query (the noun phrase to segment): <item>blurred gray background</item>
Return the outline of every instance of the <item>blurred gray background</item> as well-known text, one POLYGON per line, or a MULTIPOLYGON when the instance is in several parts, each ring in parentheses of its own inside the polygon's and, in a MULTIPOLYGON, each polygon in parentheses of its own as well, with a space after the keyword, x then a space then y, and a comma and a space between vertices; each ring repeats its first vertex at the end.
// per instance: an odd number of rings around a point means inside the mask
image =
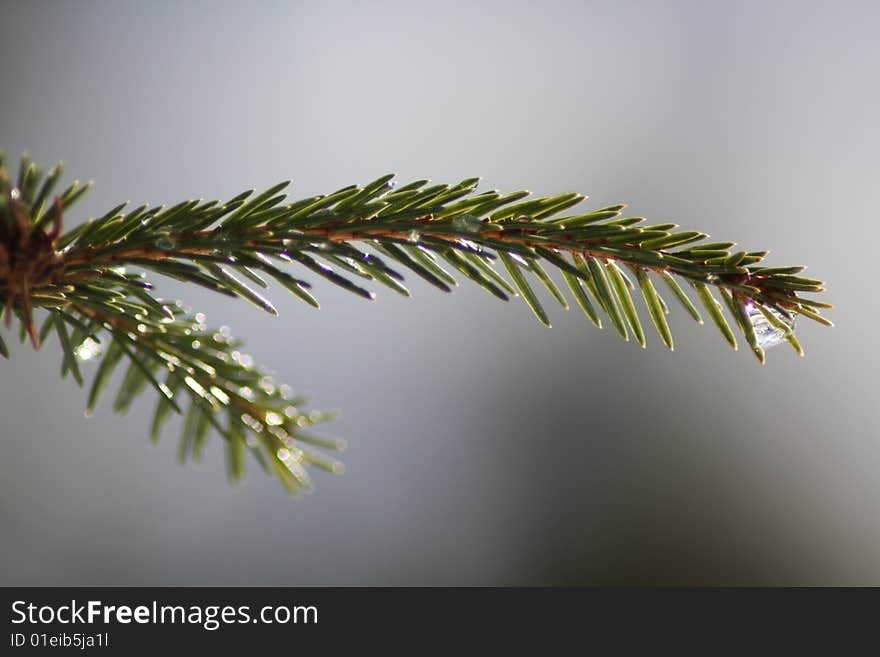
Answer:
POLYGON ((93 418, 83 418, 85 392, 58 377, 59 350, 18 347, 0 375, 0 585, 169 585, 880 584, 880 432, 878 426, 876 252, 880 139, 880 9, 876 2, 471 2, 3 2, 0 24, 0 144, 13 159, 25 148, 42 165, 65 159, 69 178, 95 178, 96 188, 67 218, 72 225, 121 201, 172 203, 189 197, 218 198, 292 177, 294 196, 324 193, 395 170, 403 181, 423 176, 446 182, 482 174, 484 189, 589 192, 594 207, 624 201, 636 213, 738 241, 746 250, 769 248, 773 265, 809 264, 808 274, 828 280, 835 329, 799 322, 806 360, 784 346, 770 352, 766 367, 673 307, 674 354, 664 350, 651 330, 647 352, 589 325, 578 311, 552 310, 553 330, 542 329, 519 300, 503 305, 468 284, 447 296, 413 279, 411 301, 382 290, 372 304, 316 281, 320 312, 274 290, 281 317, 273 318, 251 306, 160 281, 159 294, 185 299, 249 340, 249 352, 321 407, 343 409, 328 431, 349 439, 344 476, 316 474, 316 493, 294 499, 253 463, 244 486, 227 486, 219 439, 203 464, 178 466, 173 429, 154 447, 146 437, 154 400, 146 395, 126 418, 112 415, 107 398, 93 418))

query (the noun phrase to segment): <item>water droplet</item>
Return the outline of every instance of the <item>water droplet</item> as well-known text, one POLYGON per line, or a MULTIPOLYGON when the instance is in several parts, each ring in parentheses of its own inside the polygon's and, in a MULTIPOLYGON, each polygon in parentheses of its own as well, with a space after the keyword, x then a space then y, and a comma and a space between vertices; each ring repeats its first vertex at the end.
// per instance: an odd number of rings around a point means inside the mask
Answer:
POLYGON ((98 357, 103 353, 103 347, 96 341, 89 337, 84 340, 75 350, 75 354, 78 359, 84 361, 88 361, 98 357))
POLYGON ((420 240, 421 236, 420 232, 414 229, 410 230, 407 236, 407 240, 411 243, 416 244, 420 240))
POLYGON ((288 444, 289 436, 283 427, 277 426, 268 426, 267 431, 272 435, 276 437, 280 441, 285 444, 288 444))
POLYGON ((273 411, 268 411, 265 416, 265 423, 270 426, 278 426, 282 425, 284 421, 284 417, 280 414, 273 411))
POLYGON ((174 393, 165 383, 160 383, 159 388, 166 398, 170 400, 174 398, 174 393))
POLYGON ((148 327, 144 324, 138 324, 137 329, 140 333, 145 333, 148 331, 148 327))
POLYGON ((452 224, 455 229, 463 232, 476 233, 480 231, 483 225, 482 221, 477 217, 468 213, 457 216, 452 220, 452 224))
POLYGON ((254 398, 253 390, 249 387, 245 386, 239 389, 239 394, 244 398, 252 401, 254 398))
POLYGON ((263 425, 249 414, 246 413, 241 415, 241 421, 247 426, 251 428, 254 432, 259 433, 263 431, 263 425))
POLYGON ((177 243, 172 234, 170 233, 161 233, 157 238, 155 242, 155 246, 160 249, 166 251, 174 249, 176 247, 177 243))
POLYGON ((786 341, 787 337, 793 333, 795 320, 793 315, 789 318, 772 308, 765 309, 783 325, 788 329, 773 325, 754 304, 749 301, 745 307, 749 319, 755 331, 758 345, 764 349, 776 346, 786 341))
POLYGON ((287 458, 282 461, 289 470, 303 487, 303 492, 309 493, 311 483, 309 476, 301 464, 303 457, 301 450, 296 450, 287 458))
POLYGON ((205 322, 206 318, 205 314, 200 312, 196 314, 194 319, 196 323, 201 324, 205 322))
POLYGON ((15 187, 10 190, 9 194, 11 199, 15 201, 20 199, 20 193, 19 188, 15 187))
POLYGON ((230 400, 227 394, 223 390, 213 385, 210 389, 211 394, 221 402, 222 404, 227 405, 229 404, 230 400))
POLYGON ((203 398, 207 398, 208 394, 204 387, 197 381, 191 376, 184 377, 184 383, 194 392, 203 398))
POLYGON ((201 343, 199 340, 195 340, 191 342, 192 349, 196 350, 200 349, 201 345, 201 343))

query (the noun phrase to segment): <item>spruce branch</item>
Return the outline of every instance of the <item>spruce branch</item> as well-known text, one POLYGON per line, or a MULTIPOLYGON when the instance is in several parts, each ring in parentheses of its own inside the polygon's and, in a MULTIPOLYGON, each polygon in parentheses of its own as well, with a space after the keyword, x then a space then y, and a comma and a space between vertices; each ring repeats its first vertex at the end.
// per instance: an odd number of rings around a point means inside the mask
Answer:
MULTIPOLYGON (((735 242, 707 242, 708 235, 623 215, 624 204, 570 214, 586 197, 574 192, 532 199, 527 191, 477 193, 477 177, 450 185, 420 180, 395 188, 390 175, 328 194, 287 202, 285 181, 259 194, 248 191, 224 202, 189 200, 167 208, 121 205, 63 234, 63 215, 89 187, 75 182, 57 196, 52 193, 62 174, 61 164, 45 175, 25 155, 14 183, 0 158, 0 299, 7 327, 15 316, 35 349, 53 333, 63 349, 62 371, 84 386, 80 362, 100 359, 89 393, 87 408, 91 412, 121 361, 128 364, 112 407, 123 414, 142 391, 152 388, 159 396, 150 433, 155 441, 172 412, 185 415, 180 458, 199 458, 212 431, 224 437, 231 480, 240 478, 248 450, 293 491, 309 486, 309 464, 337 472, 339 464, 313 448, 339 449, 342 442, 313 436, 309 428, 329 418, 326 414, 302 410, 306 403, 252 362, 227 327, 208 328, 204 315, 155 296, 146 272, 166 276, 251 302, 271 314, 278 314, 263 292, 270 278, 310 305, 319 307, 303 275, 318 275, 365 299, 373 299, 371 281, 409 297, 400 269, 407 270, 447 293, 458 284, 449 267, 501 300, 520 295, 540 322, 550 327, 550 318, 533 286, 538 283, 565 309, 569 301, 546 269, 555 270, 584 315, 600 329, 605 319, 623 339, 648 344, 635 297, 640 297, 661 341, 671 350, 674 344, 661 289, 670 293, 696 322, 704 320, 684 288, 690 287, 725 340, 737 349, 732 322, 762 364, 767 348, 784 341, 804 355, 793 329, 796 314, 830 326, 820 312, 831 305, 802 296, 823 291, 823 282, 800 276, 803 267, 765 267, 766 251, 733 251, 735 242)), ((0 354, 9 355, 0 335, 0 354)))

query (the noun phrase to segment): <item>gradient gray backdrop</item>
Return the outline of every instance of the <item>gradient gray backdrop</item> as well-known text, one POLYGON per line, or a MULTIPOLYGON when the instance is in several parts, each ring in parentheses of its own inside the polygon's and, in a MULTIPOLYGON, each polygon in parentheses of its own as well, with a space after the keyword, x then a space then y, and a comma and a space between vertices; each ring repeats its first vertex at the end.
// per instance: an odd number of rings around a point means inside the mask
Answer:
POLYGON ((588 324, 577 311, 552 310, 553 330, 542 329, 519 301, 504 305, 468 284, 447 297, 415 279, 411 301, 381 290, 372 304, 316 281, 323 309, 316 311, 275 290, 280 319, 249 306, 161 281, 160 294, 186 299, 249 340, 249 352, 320 406, 344 410, 330 430, 349 439, 345 476, 317 475, 315 494, 294 499, 253 464, 244 486, 228 487, 218 439, 204 464, 179 466, 172 430, 154 447, 146 437, 154 398, 142 399, 128 417, 113 416, 106 401, 91 419, 83 418, 84 392, 58 377, 59 350, 52 344, 36 355, 20 345, 0 373, 0 584, 357 584, 880 584, 880 433, 878 429, 876 250, 880 164, 880 11, 876 2, 238 2, 3 2, 0 17, 0 143, 14 159, 25 148, 43 165, 65 159, 69 177, 95 178, 95 190, 67 219, 74 224, 121 201, 171 203, 192 196, 216 199, 292 177, 294 195, 313 195, 395 170, 403 180, 426 176, 444 182, 482 174, 485 188, 588 192, 595 207, 625 200, 633 212, 739 241, 745 249, 772 249, 772 264, 809 264, 809 274, 828 280, 836 329, 799 322, 806 360, 785 347, 773 350, 765 367, 673 308, 676 351, 669 354, 653 334, 646 352, 588 324))

